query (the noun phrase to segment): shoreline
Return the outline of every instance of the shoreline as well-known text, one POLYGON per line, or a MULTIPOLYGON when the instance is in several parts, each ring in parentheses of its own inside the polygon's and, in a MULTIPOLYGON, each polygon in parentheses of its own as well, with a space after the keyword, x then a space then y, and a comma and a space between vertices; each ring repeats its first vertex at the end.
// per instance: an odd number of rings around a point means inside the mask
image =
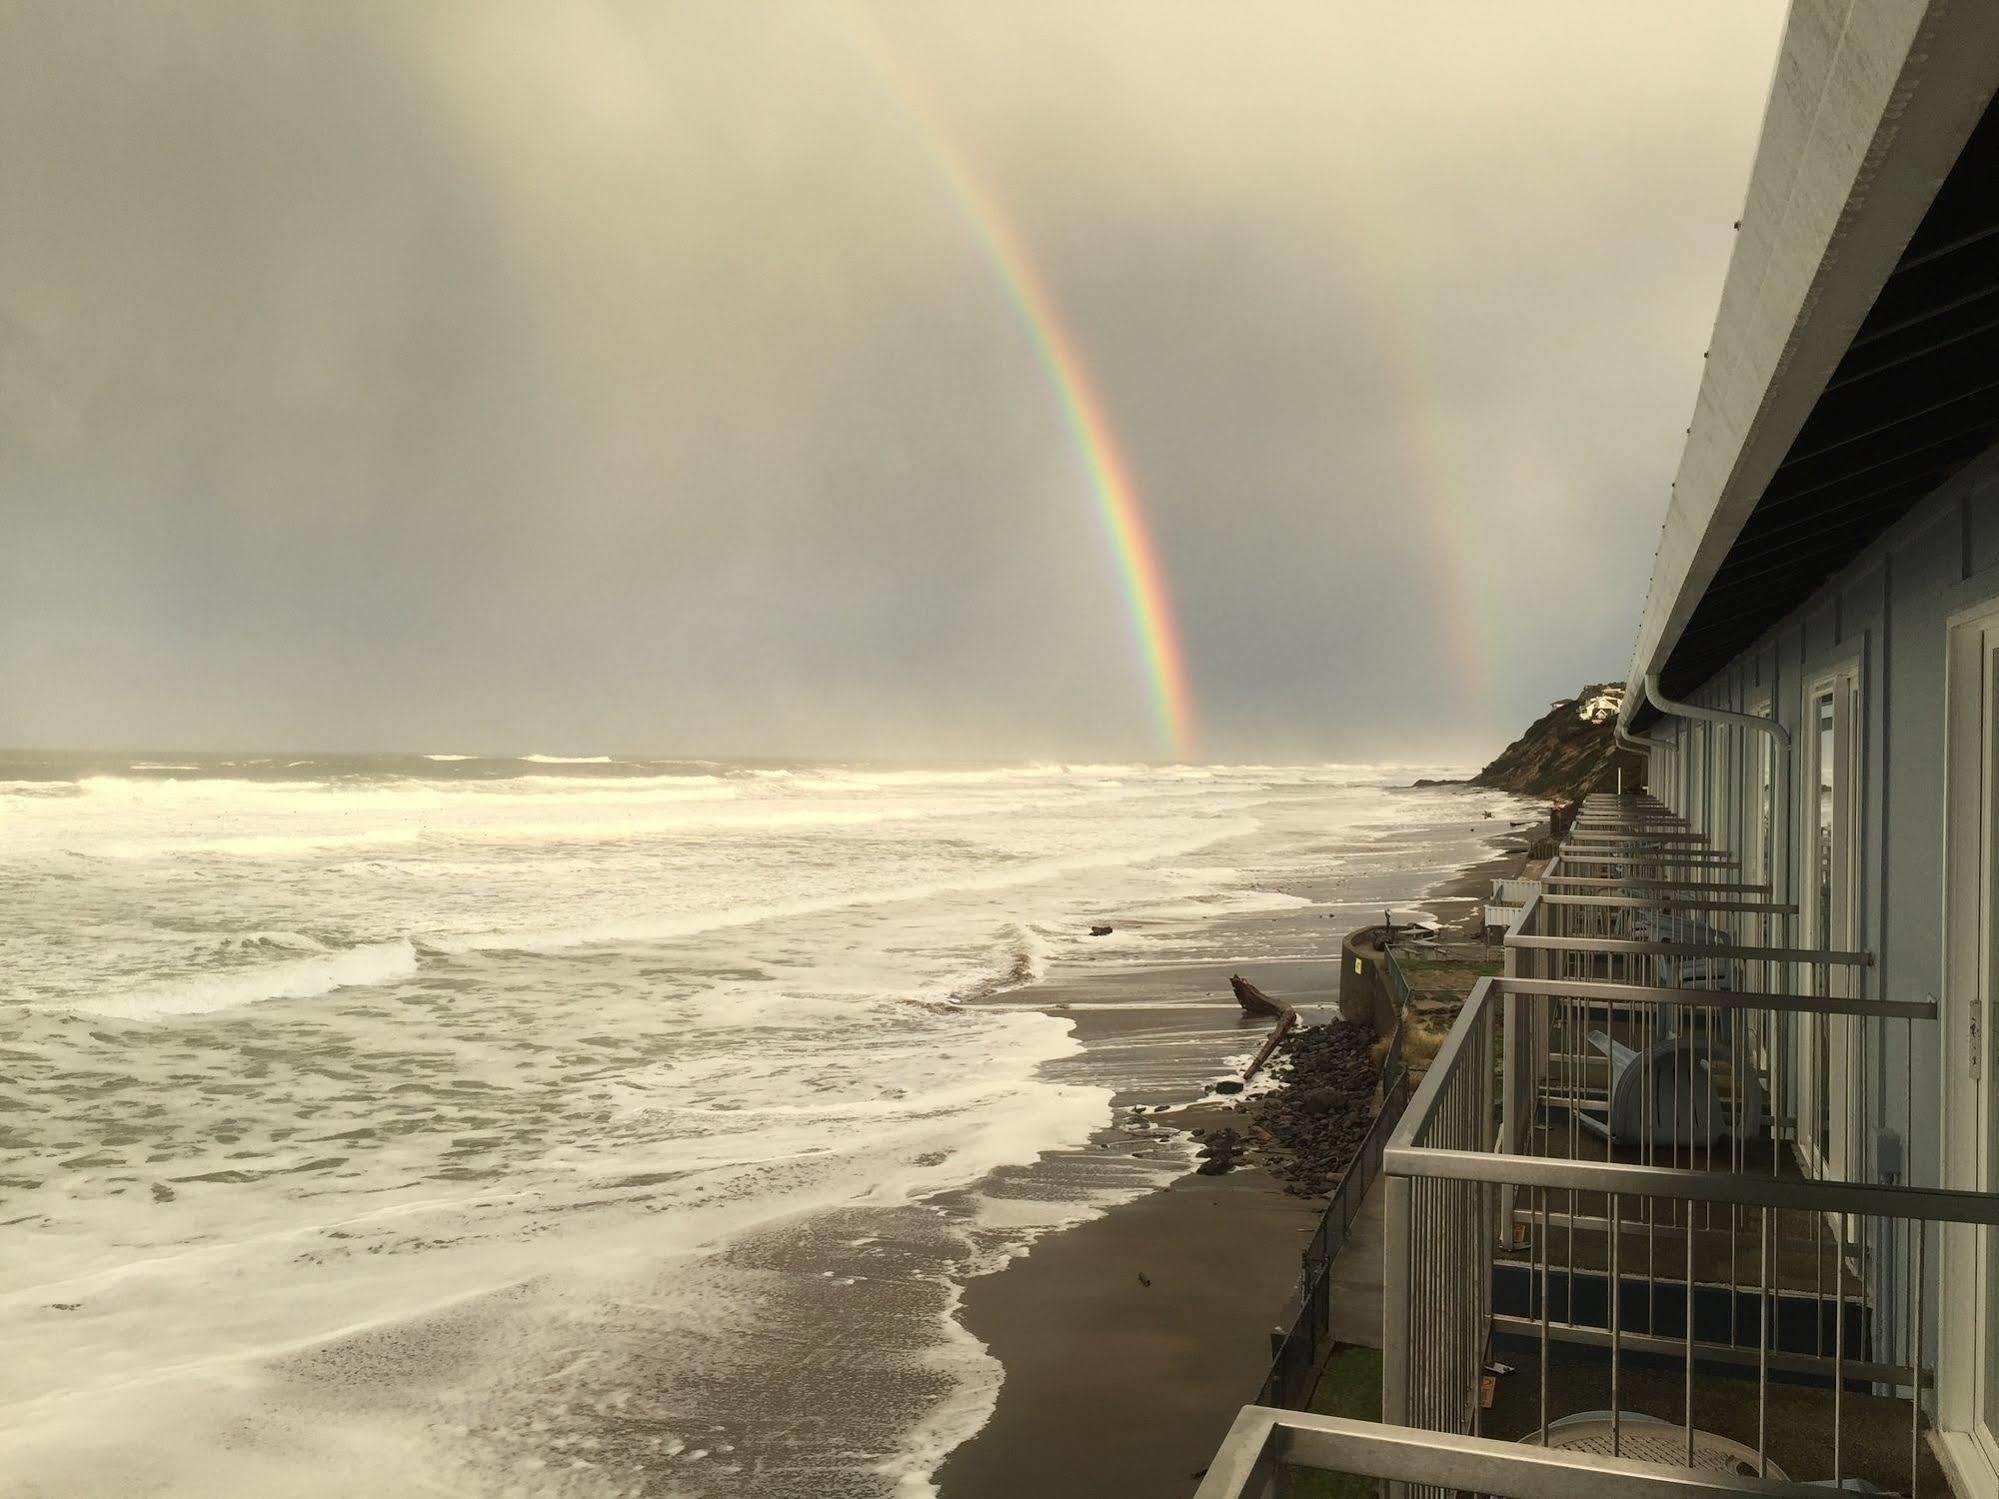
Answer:
MULTIPOLYGON (((1295 1196, 1254 1155, 1225 1176, 1186 1174, 1071 1227, 1046 1235, 1001 1269, 964 1284, 956 1320, 1001 1366, 995 1407, 978 1431, 950 1452, 931 1478, 941 1499, 1002 1499, 1028 1492, 1051 1499, 1191 1493, 1238 1408, 1253 1399, 1270 1365, 1271 1338, 1297 1289, 1300 1255, 1319 1224, 1327 1199, 1295 1196)), ((1329 946, 1324 956, 1183 962, 1056 974, 996 999, 1071 1018, 1085 1058, 1116 1048, 1127 1057, 1105 1134, 1118 1135, 1136 1108, 1177 1131, 1246 1123, 1227 1096, 1188 1099, 1186 1087, 1147 1078, 1147 1047, 1171 1047, 1164 1021, 1233 1006, 1226 978, 1233 971, 1298 1007, 1307 1025, 1338 1019, 1338 942, 1365 919, 1351 895, 1300 888, 1315 904, 1273 919, 1295 924, 1292 935, 1329 946), (1135 1007, 1119 993, 1148 996, 1135 1007)), ((1497 818, 1480 857, 1425 885, 1420 893, 1378 887, 1368 903, 1423 910, 1449 928, 1479 909, 1488 880, 1516 866, 1520 852, 1502 852, 1503 841, 1532 834, 1497 818)), ((1246 1053, 1268 1032, 1266 1023, 1242 1025, 1246 1053)))

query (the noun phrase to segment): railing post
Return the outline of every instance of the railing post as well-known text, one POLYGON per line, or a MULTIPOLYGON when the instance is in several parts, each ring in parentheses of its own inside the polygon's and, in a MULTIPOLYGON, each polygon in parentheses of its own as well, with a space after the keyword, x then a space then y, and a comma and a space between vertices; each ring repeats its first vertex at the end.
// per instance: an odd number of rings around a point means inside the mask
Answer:
POLYGON ((1410 1336, 1413 1287, 1411 1272, 1411 1183, 1408 1178, 1390 1174, 1383 1177, 1385 1232, 1385 1292, 1383 1304, 1383 1382, 1382 1397, 1383 1421, 1395 1425, 1409 1425, 1410 1395, 1410 1336))
MULTIPOLYGON (((1523 1079, 1531 1080, 1532 1070, 1522 1019, 1526 1006, 1515 996, 1502 994, 1502 1126, 1503 1148, 1506 1153, 1521 1153, 1525 1131, 1532 1128, 1532 1103, 1523 1093, 1523 1079)), ((1514 1187, 1503 1183, 1498 1194, 1501 1243, 1505 1243, 1513 1212, 1514 1187)), ((1540 903, 1531 899, 1515 924, 1515 930, 1530 931, 1539 929, 1540 903)), ((1521 964, 1521 950, 1509 946, 1504 950, 1503 969, 1507 977, 1519 976, 1521 964)))

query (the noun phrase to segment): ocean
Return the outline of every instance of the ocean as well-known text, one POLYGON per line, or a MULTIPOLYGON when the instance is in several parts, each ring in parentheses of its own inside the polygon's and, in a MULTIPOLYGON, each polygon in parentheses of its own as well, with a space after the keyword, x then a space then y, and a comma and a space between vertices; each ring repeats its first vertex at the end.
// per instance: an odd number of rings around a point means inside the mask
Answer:
MULTIPOLYGON (((1069 1020, 1020 1000, 1043 975, 1258 957, 1324 958, 1385 888, 1415 890, 1479 854, 1503 798, 1404 790, 1415 768, 1056 766, 917 769, 536 756, 0 756, 0 1330, 0 1495, 923 1495, 941 1458, 988 1414, 1003 1373, 951 1316, 963 1285, 1051 1233, 1186 1171, 1185 1144, 1145 1140, 1100 1151, 1123 1061, 1082 1057, 1069 1020)), ((1222 993, 1213 1027, 1174 1057, 1167 1082, 1195 1093, 1247 1049, 1222 993)))

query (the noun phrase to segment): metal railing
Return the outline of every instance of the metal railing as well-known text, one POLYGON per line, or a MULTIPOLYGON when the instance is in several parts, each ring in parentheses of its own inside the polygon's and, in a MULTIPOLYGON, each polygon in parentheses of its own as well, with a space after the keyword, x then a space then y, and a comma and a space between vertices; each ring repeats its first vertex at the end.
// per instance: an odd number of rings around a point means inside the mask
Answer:
POLYGON ((1999 1196, 1912 1186, 1907 1165, 1919 1029, 1934 1025, 1934 1000, 1892 1000, 1867 992, 1871 958, 1800 944, 1792 911, 1737 875, 1735 858, 1707 848, 1655 802, 1590 798, 1543 885, 1508 931, 1506 973, 1479 981, 1383 1150, 1387 1294, 1382 1426, 1245 1407, 1196 1498, 1279 1494, 1301 1470, 1343 1473, 1396 1494, 1484 1493, 1573 1499, 1807 1493, 1768 1479, 1773 1387, 1783 1390, 1793 1473, 1843 1487, 1862 1477, 1915 1497, 1925 1480, 1924 1408, 1940 1341, 1966 1332, 1926 1299, 1942 1237, 1990 1235, 1999 1224, 1999 1196), (1749 1460, 1741 1477, 1695 1469, 1696 1445, 1715 1439, 1749 1460), (1562 1451, 1581 1405, 1608 1431, 1605 1454, 1562 1451), (1704 1390, 1731 1378, 1738 1392, 1703 1407, 1726 1433, 1696 1432, 1696 1374, 1704 1390), (1684 1445, 1685 1468, 1635 1461, 1632 1443, 1657 1451, 1662 1430, 1684 1445), (1525 1367, 1510 1385, 1488 1384, 1494 1347, 1525 1367), (1907 1475, 1894 1469, 1898 1407, 1907 1475), (1561 1412, 1550 1369, 1562 1353, 1561 1412), (1798 1474, 1799 1456, 1828 1472, 1798 1474))
POLYGON ((1300 1286, 1295 1312, 1286 1331, 1273 1337, 1273 1362, 1258 1396, 1258 1405, 1298 1408, 1309 1397, 1321 1354, 1330 1345, 1331 1271, 1361 1211, 1370 1187, 1379 1174, 1387 1141, 1403 1113, 1409 1097, 1407 1075, 1397 1057, 1391 1059, 1393 1070, 1386 1071, 1381 1105, 1334 1190, 1313 1238, 1302 1255, 1300 1286))
POLYGON ((1395 1027, 1390 1036, 1383 1060, 1380 1085, 1382 1101, 1386 1103, 1390 1087, 1397 1084, 1403 1089, 1406 1101, 1407 1086, 1406 1039, 1411 1017, 1405 1009, 1398 1013, 1395 1027))
POLYGON ((1385 985, 1399 1015, 1406 1015, 1412 1000, 1412 992, 1406 974, 1401 967, 1392 947, 1383 947, 1382 952, 1382 962, 1385 985))
POLYGON ((1404 1491, 1506 1496, 1510 1499, 1818 1499, 1823 1499, 1825 1489, 1719 1473, 1695 1473, 1664 1465, 1325 1416, 1248 1405, 1239 1412, 1195 1494, 1195 1499, 1276 1499, 1300 1472, 1339 1474, 1404 1491))
MULTIPOLYGON (((1443 1432, 1474 1432, 1490 1315, 1493 1202, 1491 1183, 1468 1177, 1420 1176, 1394 1167, 1385 1185, 1387 1317, 1384 1333, 1384 1419, 1443 1432)), ((1384 1157, 1416 1148, 1478 1158, 1493 1149, 1494 1106, 1495 1008, 1487 1002, 1492 979, 1479 979, 1398 1128, 1384 1157)))
POLYGON ((1826 1462, 1835 1483, 1851 1475, 1844 1408, 1849 1388, 1872 1386, 1908 1396, 1908 1495, 1917 1492, 1923 1401, 1942 1325, 1925 1301, 1924 1265, 1945 1226, 1999 1224, 1999 1197, 1911 1187, 1899 1156, 1913 1129, 1915 1028, 1934 1023, 1936 1004, 1866 995, 1867 956, 1798 946, 1787 925, 1794 914, 1651 812, 1622 825, 1601 805, 1585 808, 1548 879, 1507 936, 1507 973, 1479 981, 1385 1151, 1389 1306, 1383 1383, 1386 1419, 1467 1437, 1481 1430, 1482 1378, 1496 1336, 1538 1357, 1538 1388, 1526 1429, 1548 1441, 1552 1346, 1603 1350, 1600 1392, 1614 1456, 1620 1449, 1626 1359, 1673 1359, 1680 1371, 1678 1415, 1693 1463, 1695 1370, 1753 1375, 1757 1471, 1767 1471, 1770 1380, 1815 1381, 1827 1394, 1826 1462), (1898 1101, 1884 1083, 1896 1063, 1905 1071, 1898 1101))

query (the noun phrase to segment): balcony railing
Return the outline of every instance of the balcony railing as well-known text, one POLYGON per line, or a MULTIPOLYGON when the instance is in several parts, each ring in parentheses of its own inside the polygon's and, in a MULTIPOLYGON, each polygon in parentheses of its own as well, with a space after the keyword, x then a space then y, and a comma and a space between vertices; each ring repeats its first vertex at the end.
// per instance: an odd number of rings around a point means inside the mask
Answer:
POLYGON ((1629 818, 1586 806, 1543 885, 1507 936, 1507 973, 1477 984, 1385 1152, 1389 1315, 1383 1404, 1387 1421, 1468 1437, 1492 1426, 1546 1445, 1560 1417, 1600 1410, 1614 1458, 1644 1423, 1647 1450, 1657 1450, 1661 1419, 1678 1418, 1686 1464, 1697 1461, 1696 1381, 1735 1374, 1743 1387, 1732 1412, 1757 1473, 1768 1473, 1772 1380, 1825 1391, 1824 1466, 1833 1482, 1855 1476, 1856 1409, 1866 1406, 1867 1478, 1894 1485, 1881 1460, 1881 1392, 1907 1406, 1907 1494, 1923 1482, 1922 1399, 1946 1325, 1925 1302, 1925 1263, 1944 1232, 1990 1232, 1999 1198, 1909 1186, 1903 1161, 1912 1135, 1918 1029, 1934 1025, 1935 1002, 1869 996, 1867 955, 1799 946, 1790 928, 1796 912, 1732 876, 1736 864, 1650 809, 1629 818), (1530 1364, 1531 1395, 1498 1400, 1494 1348, 1530 1364), (1642 1374, 1649 1411, 1635 1411, 1629 1383, 1642 1374))
POLYGON ((1302 1255, 1299 1290, 1287 1327, 1273 1337, 1272 1364, 1256 1400, 1262 1406, 1293 1407, 1303 1404, 1316 1381, 1319 1362, 1332 1343, 1332 1270, 1349 1238, 1371 1187, 1378 1177, 1386 1144, 1409 1099, 1409 1081, 1398 1052, 1392 1052, 1384 1070, 1382 1103, 1333 1192, 1315 1233, 1302 1255))
POLYGON ((1196 1492, 1195 1499, 1271 1499, 1294 1489, 1305 1475, 1342 1475, 1369 1489, 1385 1483, 1393 1491, 1505 1496, 1509 1499, 1783 1499, 1824 1499, 1825 1489, 1722 1473, 1694 1473, 1668 1465, 1525 1446, 1513 1443, 1247 1405, 1239 1413, 1196 1492))
MULTIPOLYGON (((1383 1153, 1387 1296, 1382 1426, 1246 1406, 1196 1497, 1278 1494, 1307 1471, 1339 1474, 1400 1496, 1454 1493, 1596 1499, 1734 1494, 1796 1495, 1871 1482, 1913 1496, 1943 1484, 1922 1437, 1939 1341, 1968 1334, 1932 1301, 1936 1258, 1946 1235, 1961 1247, 1999 1226, 1999 1197, 1911 1184, 1917 1050, 1934 1043, 1935 1001, 1870 994, 1871 958, 1800 942, 1795 913, 1656 803, 1591 798, 1507 937, 1506 973, 1478 981, 1383 1153)), ((1353 1493, 1355 1486, 1319 1483, 1310 1492, 1353 1493)))

